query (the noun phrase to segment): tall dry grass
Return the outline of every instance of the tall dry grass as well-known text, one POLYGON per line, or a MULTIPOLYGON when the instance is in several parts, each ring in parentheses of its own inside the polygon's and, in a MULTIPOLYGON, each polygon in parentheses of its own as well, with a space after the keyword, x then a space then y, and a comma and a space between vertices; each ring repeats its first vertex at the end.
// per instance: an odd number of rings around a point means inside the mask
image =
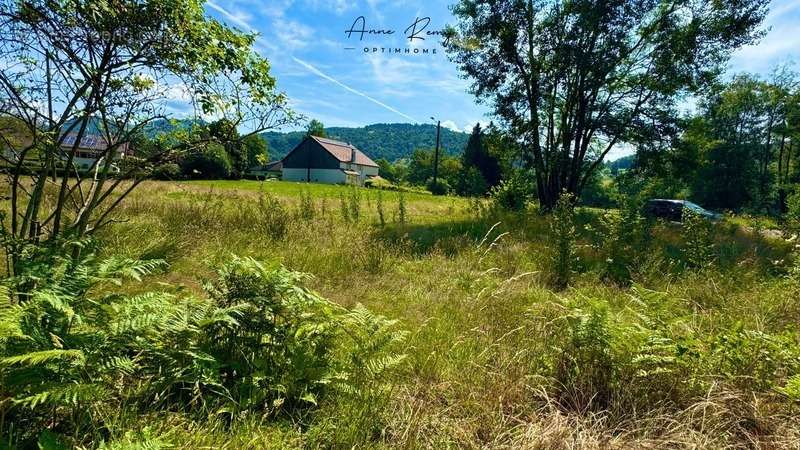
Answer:
MULTIPOLYGON (((330 300, 349 306, 359 303, 399 321, 410 333, 407 343, 408 360, 384 411, 386 427, 357 446, 421 448, 800 448, 799 402, 781 390, 800 371, 800 281, 789 277, 789 246, 728 224, 717 227, 707 243, 715 258, 710 266, 687 263, 686 241, 679 227, 655 223, 647 248, 630 271, 630 283, 618 284, 606 279, 608 260, 596 210, 580 210, 576 215, 575 264, 565 291, 553 290, 549 219, 535 212, 509 213, 481 208, 462 200, 417 196, 400 198, 397 193, 358 191, 359 199, 343 187, 340 193, 348 218, 341 213, 339 192, 298 186, 295 194, 287 194, 286 188, 210 189, 206 186, 148 183, 119 212, 120 223, 102 234, 107 251, 130 256, 159 255, 171 262, 171 271, 154 280, 192 290, 232 253, 271 260, 316 276, 310 285, 330 300)), ((258 448, 277 446, 325 446, 324 434, 286 424, 260 423, 237 430, 171 418, 156 418, 160 430, 184 448, 200 445, 258 448)), ((315 423, 324 424, 326 416, 338 413, 322 405, 315 423)))

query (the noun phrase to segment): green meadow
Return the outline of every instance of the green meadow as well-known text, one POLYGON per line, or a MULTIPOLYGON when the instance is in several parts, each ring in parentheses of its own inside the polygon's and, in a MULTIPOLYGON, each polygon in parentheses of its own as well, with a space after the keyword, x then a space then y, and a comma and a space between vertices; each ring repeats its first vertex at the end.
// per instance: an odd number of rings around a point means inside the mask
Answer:
POLYGON ((350 447, 465 448, 796 448, 800 439, 798 415, 800 355, 800 280, 792 267, 792 244, 755 233, 736 219, 695 228, 667 223, 621 224, 622 212, 580 208, 570 218, 575 232, 564 234, 534 208, 516 214, 493 208, 487 201, 301 183, 241 181, 146 182, 121 206, 117 222, 99 235, 105 253, 139 259, 164 259, 169 265, 136 283, 124 283, 123 292, 167 291, 179 296, 205 296, 202 285, 235 255, 310 274, 304 285, 334 303, 351 309, 360 304, 392 321, 407 334, 391 350, 403 358, 386 376, 387 387, 366 418, 358 413, 364 405, 343 407, 333 391, 301 415, 247 415, 232 423, 212 414, 201 419, 178 411, 149 411, 145 418, 123 408, 111 433, 118 439, 151 438, 181 448, 350 447), (628 282, 615 281, 613 260, 621 246, 629 250, 631 271, 628 282), (559 243, 566 239, 570 249, 566 288, 556 288, 559 243), (642 236, 625 227, 645 227, 642 236))

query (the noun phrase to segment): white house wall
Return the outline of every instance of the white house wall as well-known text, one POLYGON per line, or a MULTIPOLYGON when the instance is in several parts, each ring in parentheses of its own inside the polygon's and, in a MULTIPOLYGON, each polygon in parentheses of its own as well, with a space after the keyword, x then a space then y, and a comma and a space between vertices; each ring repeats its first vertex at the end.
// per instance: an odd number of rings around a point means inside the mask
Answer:
MULTIPOLYGON (((310 181, 314 182, 332 184, 343 184, 346 180, 346 176, 340 169, 310 169, 310 181)), ((307 177, 309 173, 308 169, 304 168, 282 168, 282 180, 287 181, 307 181, 307 177)))
POLYGON ((340 168, 343 170, 349 170, 354 171, 359 173, 359 184, 363 185, 368 176, 378 176, 379 167, 367 166, 345 162, 340 163, 340 168))

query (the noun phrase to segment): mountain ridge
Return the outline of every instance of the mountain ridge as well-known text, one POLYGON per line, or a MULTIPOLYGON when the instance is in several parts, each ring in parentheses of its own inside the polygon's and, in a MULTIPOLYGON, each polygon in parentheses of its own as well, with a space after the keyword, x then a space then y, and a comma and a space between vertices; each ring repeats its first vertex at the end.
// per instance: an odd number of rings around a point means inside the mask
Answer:
MULTIPOLYGON (((352 144, 374 160, 385 159, 392 162, 404 158, 410 157, 415 149, 431 149, 435 147, 436 139, 436 126, 431 124, 379 123, 358 127, 326 127, 325 131, 328 138, 338 140, 352 144)), ((279 159, 283 157, 301 141, 305 135, 305 131, 278 132, 268 131, 259 135, 267 141, 271 159, 279 159)), ((450 155, 456 155, 462 153, 470 134, 441 127, 440 146, 443 154, 450 155)))

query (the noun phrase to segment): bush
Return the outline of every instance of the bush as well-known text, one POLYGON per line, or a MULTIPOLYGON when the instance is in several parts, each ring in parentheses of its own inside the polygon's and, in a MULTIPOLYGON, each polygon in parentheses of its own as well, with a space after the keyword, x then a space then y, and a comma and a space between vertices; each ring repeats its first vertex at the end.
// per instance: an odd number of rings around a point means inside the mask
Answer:
POLYGON ((575 246, 576 237, 574 211, 574 196, 564 192, 558 200, 550 218, 551 246, 551 262, 552 280, 554 287, 559 290, 566 288, 571 278, 576 263, 575 246))
POLYGON ((398 221, 401 225, 405 225, 407 221, 407 210, 405 198, 404 193, 401 191, 398 196, 398 208, 397 215, 398 221))
POLYGON ((285 205, 278 199, 268 194, 264 194, 259 199, 259 203, 258 208, 253 216, 254 226, 258 229, 266 234, 270 239, 275 240, 281 239, 286 235, 291 219, 291 214, 285 205))
POLYGON ((683 253, 685 262, 689 268, 704 268, 710 266, 714 260, 713 245, 713 231, 711 222, 699 215, 685 208, 683 214, 683 236, 684 242, 683 253))
POLYGON ((301 193, 300 202, 298 206, 298 211, 297 216, 301 219, 305 221, 313 220, 316 215, 316 209, 313 197, 311 192, 305 190, 301 193))
POLYGON ((788 196, 787 203, 787 212, 785 216, 785 222, 788 231, 792 233, 800 233, 800 189, 798 189, 792 194, 788 196))
POLYGON ((548 340, 556 352, 544 352, 552 378, 551 391, 560 408, 571 413, 583 414, 589 411, 620 412, 652 410, 665 407, 679 410, 706 400, 714 386, 725 386, 726 392, 765 392, 775 389, 783 391, 787 396, 798 395, 796 376, 800 367, 800 349, 792 332, 773 334, 745 328, 739 323, 718 323, 711 334, 698 334, 698 328, 681 322, 664 321, 667 316, 674 320, 682 315, 673 309, 679 305, 667 293, 650 291, 636 287, 630 291, 631 304, 613 314, 609 301, 592 297, 561 300, 553 310, 540 305, 532 316, 545 323, 545 333, 534 338, 548 340))
POLYGON ((612 398, 612 384, 614 380, 611 346, 611 334, 605 309, 593 307, 586 311, 577 310, 572 314, 564 317, 568 334, 568 339, 556 359, 555 372, 555 379, 559 381, 558 398, 562 407, 573 412, 582 412, 587 409, 598 410, 607 408, 612 398))
POLYGON ((490 193, 490 197, 494 205, 502 209, 513 211, 520 211, 524 209, 531 194, 531 190, 529 184, 521 175, 516 174, 501 181, 500 184, 491 189, 490 193))
POLYGON ((426 189, 430 192, 435 195, 444 195, 450 192, 451 188, 447 181, 443 179, 437 179, 435 184, 432 179, 429 179, 426 184, 426 189))
POLYGON ((0 384, 5 401, 0 404, 0 417, 15 431, 9 444, 29 447, 42 440, 85 446, 104 440, 109 433, 102 420, 141 410, 177 410, 206 419, 210 415, 234 421, 250 410, 264 417, 290 414, 298 420, 308 420, 307 413, 323 400, 360 407, 359 421, 365 430, 373 428, 393 378, 393 370, 404 358, 393 351, 404 335, 394 330, 396 324, 359 306, 351 312, 322 298, 301 286, 307 275, 237 256, 217 272, 217 279, 204 285, 208 298, 181 298, 165 293, 91 295, 127 279, 136 279, 163 266, 162 261, 138 261, 116 258, 101 260, 90 254, 78 260, 62 256, 81 242, 61 247, 28 251, 34 258, 15 279, 4 280, 0 293, 4 298, 0 303, 0 384), (11 301, 11 292, 28 287, 21 301, 11 301), (60 437, 45 430, 71 434, 60 437))
POLYGON ((365 180, 364 185, 365 187, 370 188, 385 190, 395 190, 399 188, 389 181, 381 177, 372 177, 365 180))
POLYGON ((622 199, 618 215, 610 211, 605 213, 601 218, 602 250, 605 260, 602 276, 622 286, 628 285, 631 280, 632 271, 647 252, 647 248, 649 241, 649 222, 641 214, 641 208, 639 202, 631 199, 622 199))
POLYGON ((182 163, 181 169, 184 176, 194 179, 224 179, 230 177, 233 169, 231 161, 229 156, 222 145, 213 143, 199 151, 193 152, 186 156, 182 163))
POLYGON ((174 180, 180 178, 181 174, 181 169, 179 165, 174 163, 167 163, 158 166, 154 168, 151 175, 153 179, 160 180, 174 180))
POLYGON ((489 188, 486 181, 480 171, 474 166, 470 166, 462 170, 458 180, 457 193, 462 196, 467 196, 471 197, 484 196, 487 192, 489 188))
POLYGON ((349 217, 352 221, 357 222, 360 220, 361 212, 361 195, 359 189, 353 186, 348 194, 348 201, 349 217))
POLYGON ((272 268, 250 258, 235 258, 219 270, 217 280, 206 284, 205 288, 219 308, 230 312, 235 321, 221 322, 219 326, 209 328, 205 337, 209 353, 215 357, 224 387, 236 401, 240 409, 254 408, 269 411, 290 411, 316 404, 325 386, 333 375, 331 353, 336 327, 333 321, 337 307, 299 285, 309 276, 280 267, 272 268))
POLYGON ((385 213, 383 201, 383 196, 381 191, 378 191, 377 195, 376 204, 376 208, 381 228, 385 228, 386 222, 385 213))

